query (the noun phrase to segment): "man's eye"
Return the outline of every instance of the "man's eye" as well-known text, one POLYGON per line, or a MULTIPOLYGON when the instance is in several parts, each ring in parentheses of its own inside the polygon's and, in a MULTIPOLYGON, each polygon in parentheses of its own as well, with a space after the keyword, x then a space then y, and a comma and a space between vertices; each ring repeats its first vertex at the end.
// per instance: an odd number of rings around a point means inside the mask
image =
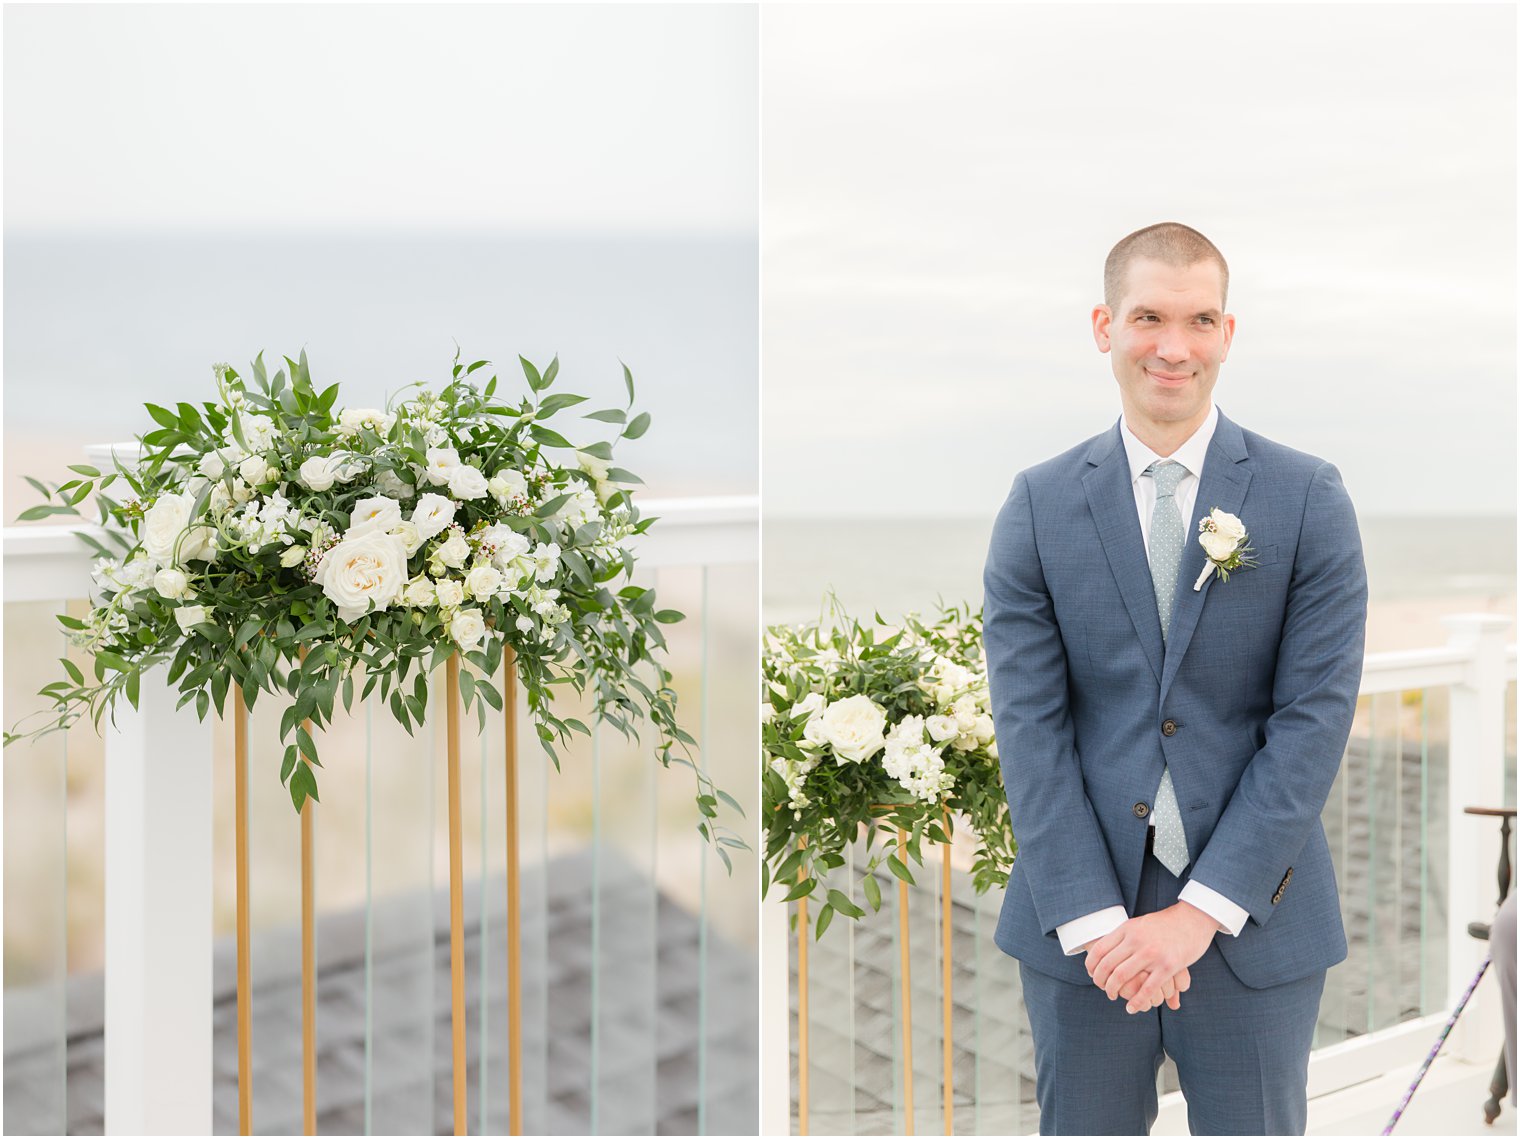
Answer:
POLYGON ((1207 316, 1202 316, 1198 319, 1205 323, 1212 324, 1213 322, 1212 318, 1207 316))

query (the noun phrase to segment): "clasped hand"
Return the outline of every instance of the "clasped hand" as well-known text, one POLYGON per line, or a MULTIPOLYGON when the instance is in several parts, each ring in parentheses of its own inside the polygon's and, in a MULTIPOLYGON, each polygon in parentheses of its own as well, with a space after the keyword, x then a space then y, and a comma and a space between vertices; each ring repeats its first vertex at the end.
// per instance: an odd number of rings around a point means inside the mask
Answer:
POLYGON ((1219 927, 1212 917, 1186 902, 1179 902, 1164 910, 1131 918, 1109 934, 1088 944, 1086 967, 1095 984, 1106 992, 1110 1000, 1125 997, 1128 1013, 1144 1012, 1164 1002, 1174 1011, 1180 1008, 1180 994, 1190 987, 1189 966, 1203 956, 1219 927))

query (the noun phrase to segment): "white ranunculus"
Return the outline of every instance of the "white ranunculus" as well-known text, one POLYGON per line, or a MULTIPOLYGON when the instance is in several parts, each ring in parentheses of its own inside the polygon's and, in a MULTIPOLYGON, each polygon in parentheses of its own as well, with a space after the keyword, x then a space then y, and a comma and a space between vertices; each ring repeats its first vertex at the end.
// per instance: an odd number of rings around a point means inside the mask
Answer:
POLYGON ((389 532, 401 538, 403 542, 408 558, 415 554, 422 544, 423 539, 416 525, 412 521, 402 520, 390 528, 389 532))
POLYGON ((150 559, 159 566, 176 565, 184 561, 207 556, 211 528, 199 523, 187 531, 194 499, 186 494, 165 493, 160 496, 145 514, 140 532, 144 549, 150 559))
POLYGON ((447 485, 453 471, 462 465, 456 449, 431 446, 426 451, 426 477, 432 485, 447 485))
POLYGON ((299 564, 306 558, 308 551, 306 547, 301 545, 291 545, 281 554, 280 563, 284 568, 291 568, 299 564))
POLYGON ((463 500, 471 500, 483 497, 488 493, 487 479, 475 466, 460 465, 450 470, 446 481, 450 494, 455 498, 463 500))
POLYGON ((461 568, 470 555, 471 551, 468 541, 459 529, 453 528, 446 540, 431 555, 444 565, 454 569, 461 568))
POLYGON ((299 471, 299 479, 310 489, 317 492, 328 491, 337 480, 337 468, 332 456, 316 455, 307 459, 302 465, 299 471))
POLYGON ((884 732, 887 718, 884 710, 866 695, 858 694, 830 704, 820 718, 823 735, 833 750, 839 762, 851 761, 860 762, 869 758, 884 746, 884 732))
POLYGON ((405 593, 405 600, 407 604, 415 608, 423 608, 433 605, 437 600, 437 593, 433 581, 425 576, 419 576, 408 583, 405 593))
POLYGON ((435 587, 437 601, 440 607, 445 609, 456 608, 461 605, 464 598, 464 590, 461 581, 449 578, 438 580, 435 587))
POLYGON ((470 650, 476 648, 485 636, 486 628, 482 615, 477 609, 461 609, 450 622, 449 628, 450 636, 461 649, 470 650))
POLYGON ((464 584, 466 589, 472 597, 481 600, 489 598, 496 593, 502 582, 502 573, 490 564, 480 564, 471 569, 466 576, 464 584))
POLYGON ((190 593, 188 576, 180 570, 171 567, 159 570, 153 580, 154 587, 161 596, 173 600, 185 599, 190 593))
POLYGON ((197 605, 181 606, 175 609, 175 617, 179 627, 183 631, 188 631, 191 627, 208 621, 207 610, 205 606, 197 605))
POLYGON ((314 579, 338 608, 339 619, 353 621, 371 609, 384 610, 399 600, 407 582, 406 554, 401 540, 394 535, 372 532, 343 539, 323 556, 314 579))
POLYGON ((352 508, 347 536, 352 537, 371 532, 387 532, 395 529, 402 520, 399 504, 393 499, 381 496, 359 499, 352 508))
POLYGON ((242 478, 252 485, 261 485, 265 480, 266 473, 270 468, 262 454, 251 454, 239 464, 238 470, 242 478))
POLYGON ((426 493, 420 497, 410 520, 415 524, 421 537, 424 541, 432 538, 449 526, 453 521, 456 509, 455 503, 446 497, 432 493, 426 493))

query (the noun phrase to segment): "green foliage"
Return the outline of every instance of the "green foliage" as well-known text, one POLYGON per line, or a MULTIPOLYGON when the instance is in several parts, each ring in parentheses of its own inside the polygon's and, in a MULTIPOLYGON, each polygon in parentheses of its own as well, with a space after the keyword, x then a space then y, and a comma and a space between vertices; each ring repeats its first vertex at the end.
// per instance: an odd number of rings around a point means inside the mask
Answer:
POLYGON ((868 859, 856 869, 863 902, 874 912, 882 906, 881 873, 914 885, 913 864, 923 865, 923 843, 949 843, 956 818, 965 822, 974 840, 972 878, 977 893, 1003 885, 1017 852, 988 712, 980 614, 961 607, 943 607, 932 622, 909 613, 900 627, 856 621, 832 601, 829 621, 769 628, 763 664, 762 809, 765 826, 763 895, 776 886, 784 903, 807 897, 824 897, 813 936, 821 936, 837 913, 856 920, 867 913, 848 890, 831 884, 846 863, 845 850, 860 839, 868 859), (875 707, 881 742, 862 757, 861 732, 829 728, 828 712, 848 701, 859 711, 865 698, 875 707))
MULTIPOLYGON (((199 717, 226 714, 229 691, 253 709, 261 696, 283 700, 281 777, 296 809, 318 796, 319 730, 331 724, 339 697, 351 709, 357 673, 365 677, 360 699, 376 697, 409 733, 427 717, 428 676, 455 651, 462 655, 461 692, 466 709, 502 711, 501 671, 508 647, 541 743, 558 766, 556 747, 591 729, 557 711, 556 690, 590 695, 600 722, 633 739, 645 723, 656 733, 659 763, 682 762, 694 775, 700 830, 728 865, 726 847, 747 849, 741 837, 718 821, 719 803, 738 808, 689 758, 694 739, 680 728, 662 628, 682 615, 656 606, 654 592, 630 584, 635 560, 625 541, 649 528, 627 488, 636 477, 610 466, 615 439, 576 444, 545 422, 588 401, 585 396, 549 390, 560 374, 557 358, 542 370, 520 357, 527 391, 514 399, 498 393, 498 377, 475 378, 490 362, 453 363, 450 381, 436 392, 424 386, 380 409, 338 409, 339 386, 316 388, 304 352, 270 375, 260 353, 246 378, 218 364, 216 401, 145 406, 154 428, 139 437, 141 456, 106 473, 82 464, 62 486, 29 479, 46 501, 21 517, 74 516, 93 498, 99 526, 78 531, 95 556, 97 596, 88 619, 59 618, 73 639, 93 652, 93 678, 65 661, 66 676, 41 690, 53 701, 42 728, 5 733, 5 744, 66 728, 85 713, 96 723, 122 697, 136 704, 143 672, 160 664, 199 717), (422 592, 380 596, 349 612, 317 575, 331 548, 361 532, 354 513, 382 499, 401 509, 388 529, 372 528, 399 544, 418 539, 394 571, 422 592), (453 523, 424 539, 422 501, 429 494, 449 499, 453 523), (436 477, 453 467, 472 467, 474 483, 436 477), (131 494, 121 501, 105 493, 124 484, 131 494)), ((617 424, 629 439, 646 430, 649 416, 610 408, 574 421, 617 424)))

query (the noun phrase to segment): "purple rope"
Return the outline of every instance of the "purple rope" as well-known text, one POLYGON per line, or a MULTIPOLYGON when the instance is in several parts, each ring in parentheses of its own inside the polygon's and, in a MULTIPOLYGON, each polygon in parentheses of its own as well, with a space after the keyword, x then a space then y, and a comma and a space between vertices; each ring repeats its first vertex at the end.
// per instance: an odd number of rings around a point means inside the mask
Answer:
POLYGON ((1390 1135, 1419 1085, 1482 978, 1491 961, 1491 957, 1486 957, 1439 1036, 1422 1065, 1413 1082, 1387 1124, 1380 1134, 1384 1136, 1390 1135))

